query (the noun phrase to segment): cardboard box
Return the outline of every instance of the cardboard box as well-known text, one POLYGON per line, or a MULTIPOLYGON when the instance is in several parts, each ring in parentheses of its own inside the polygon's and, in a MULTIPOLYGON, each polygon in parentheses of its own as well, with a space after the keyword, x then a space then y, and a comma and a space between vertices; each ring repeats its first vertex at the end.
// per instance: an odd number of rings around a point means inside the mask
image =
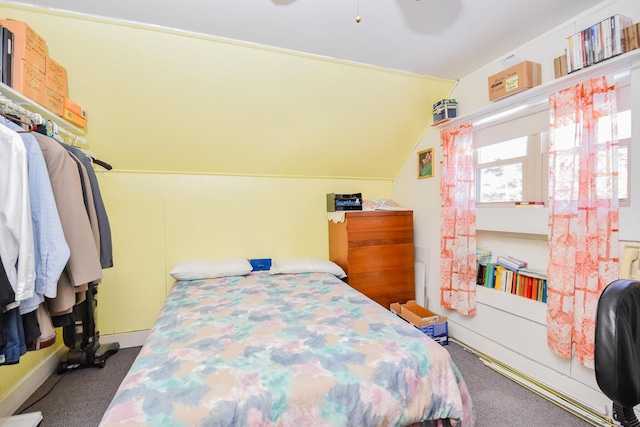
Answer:
POLYGON ((54 91, 46 87, 45 92, 45 102, 43 105, 44 107, 57 115, 63 117, 63 109, 64 97, 55 91, 54 91))
POLYGON ((626 52, 634 50, 640 48, 640 23, 636 23, 623 29, 623 34, 625 46, 625 50, 626 52))
POLYGON ((86 110, 79 105, 68 98, 65 98, 63 107, 75 114, 85 119, 87 119, 87 115, 86 110))
POLYGON ((392 303, 390 309, 394 313, 413 325, 418 329, 442 345, 448 345, 448 324, 447 317, 439 315, 417 304, 415 300, 409 300, 406 304, 392 303))
POLYGON ((489 97, 490 101, 495 101, 510 96, 541 84, 541 65, 530 61, 524 61, 514 66, 488 78, 488 83, 489 97))
POLYGON ((554 59, 554 77, 557 78, 561 77, 568 74, 567 61, 566 54, 563 55, 558 57, 554 59))
POLYGON ((27 97, 41 105, 44 106, 46 101, 46 89, 45 74, 37 69, 31 64, 24 60, 19 60, 14 62, 13 79, 13 88, 27 97))
POLYGON ((82 128, 86 128, 87 120, 79 115, 73 112, 66 108, 63 108, 63 112, 62 117, 68 121, 82 128))
POLYGON ((67 73, 66 69, 48 56, 46 58, 46 87, 60 95, 63 99, 68 96, 67 73))
POLYGON ((47 47, 45 39, 39 35, 28 25, 24 22, 10 19, 0 19, 0 24, 10 30, 14 35, 13 58, 14 64, 18 63, 21 59, 29 63, 44 75, 46 72, 46 67, 47 47))

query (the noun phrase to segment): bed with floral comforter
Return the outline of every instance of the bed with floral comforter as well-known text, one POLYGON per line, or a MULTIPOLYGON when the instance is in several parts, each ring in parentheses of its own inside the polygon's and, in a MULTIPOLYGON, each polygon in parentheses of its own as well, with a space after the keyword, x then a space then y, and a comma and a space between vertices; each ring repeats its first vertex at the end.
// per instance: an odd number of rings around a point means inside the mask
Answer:
POLYGON ((176 282, 173 287, 144 345, 109 406, 100 425, 181 426, 404 426, 413 424, 473 426, 475 413, 466 385, 446 349, 407 323, 330 274, 312 273, 276 275, 262 272, 236 277, 176 282))

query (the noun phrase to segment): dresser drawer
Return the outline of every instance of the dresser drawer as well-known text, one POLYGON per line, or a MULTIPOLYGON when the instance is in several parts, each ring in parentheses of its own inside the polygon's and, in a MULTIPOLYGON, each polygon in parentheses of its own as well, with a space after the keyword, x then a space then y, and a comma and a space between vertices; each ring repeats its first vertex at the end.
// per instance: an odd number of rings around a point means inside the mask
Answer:
POLYGON ((415 287, 414 268, 407 268, 393 269, 375 272, 356 273, 347 278, 349 285, 378 303, 388 309, 391 303, 396 302, 404 303, 411 299, 415 299, 415 287))
POLYGON ((410 292, 415 293, 415 279, 413 266, 405 268, 396 268, 374 272, 365 272, 352 274, 347 277, 347 282, 354 288, 370 297, 388 294, 410 292))
POLYGON ((356 214, 348 215, 347 228, 348 247, 372 246, 396 244, 413 243, 413 212, 371 212, 370 215, 362 214, 356 214))
POLYGON ((414 268, 414 247, 412 243, 401 244, 380 246, 367 246, 351 248, 348 254, 348 275, 365 272, 374 272, 396 268, 414 268))

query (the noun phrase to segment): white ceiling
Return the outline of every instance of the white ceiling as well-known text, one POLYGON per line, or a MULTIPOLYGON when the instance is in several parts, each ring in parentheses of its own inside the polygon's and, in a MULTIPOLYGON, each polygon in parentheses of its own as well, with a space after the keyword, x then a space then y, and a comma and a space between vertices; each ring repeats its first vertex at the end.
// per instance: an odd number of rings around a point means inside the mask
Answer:
POLYGON ((10 2, 160 26, 264 45, 440 78, 458 79, 480 67, 507 54, 512 50, 599 3, 604 0, 312 0, 83 0, 31 0, 10 2), (358 24, 355 19, 358 15, 362 18, 358 24))

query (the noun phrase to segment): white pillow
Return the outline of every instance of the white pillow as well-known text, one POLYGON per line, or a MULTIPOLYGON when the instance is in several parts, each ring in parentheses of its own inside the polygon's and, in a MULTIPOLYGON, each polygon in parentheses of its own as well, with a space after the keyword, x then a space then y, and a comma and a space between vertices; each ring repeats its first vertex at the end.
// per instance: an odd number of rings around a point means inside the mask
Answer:
POLYGON ((177 280, 193 280, 222 277, 246 275, 252 271, 252 267, 248 260, 244 258, 226 258, 222 259, 188 259, 180 262, 168 273, 177 280))
POLYGON ((343 278, 347 275, 340 266, 330 260, 313 258, 273 258, 271 269, 269 270, 270 274, 285 274, 315 272, 323 272, 332 274, 339 278, 343 278))

